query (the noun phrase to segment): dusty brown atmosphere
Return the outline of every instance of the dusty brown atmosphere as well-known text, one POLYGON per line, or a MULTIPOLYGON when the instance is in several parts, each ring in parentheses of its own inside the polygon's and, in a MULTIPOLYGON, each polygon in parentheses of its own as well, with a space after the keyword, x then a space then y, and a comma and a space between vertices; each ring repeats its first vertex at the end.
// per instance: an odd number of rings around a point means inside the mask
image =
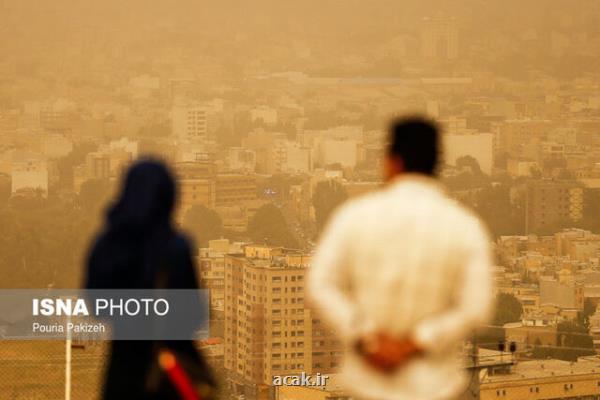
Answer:
MULTIPOLYGON (((223 384, 222 398, 345 398, 335 379, 340 360, 340 343, 304 300, 304 278, 317 238, 333 209, 346 200, 379 189, 386 125, 393 116, 418 113, 436 119, 445 132, 444 163, 439 173, 450 194, 477 212, 488 225, 495 243, 497 312, 489 328, 478 333, 478 357, 472 344, 464 344, 467 362, 490 365, 471 369, 475 387, 464 398, 600 399, 600 312, 596 312, 600 291, 600 5, 597 1, 504 0, 406 1, 309 0, 301 1, 64 1, 0 0, 0 272, 2 288, 80 288, 86 253, 127 166, 141 155, 164 159, 179 178, 178 224, 194 238, 198 274, 211 296, 211 339, 201 343, 223 384), (330 375, 332 384, 327 388, 273 387, 273 376, 304 373, 330 375), (284 319, 260 317, 282 308, 287 311, 284 319), (249 281, 251 274, 264 276, 264 288, 249 281), (237 314, 236 303, 254 312, 237 314)), ((65 397, 64 343, 2 341, 0 345, 0 399, 55 399, 65 397)), ((102 343, 78 343, 73 352, 72 399, 97 399, 100 392, 98 378, 106 357, 102 343)), ((0 317, 0 337, 5 334, 0 317)))

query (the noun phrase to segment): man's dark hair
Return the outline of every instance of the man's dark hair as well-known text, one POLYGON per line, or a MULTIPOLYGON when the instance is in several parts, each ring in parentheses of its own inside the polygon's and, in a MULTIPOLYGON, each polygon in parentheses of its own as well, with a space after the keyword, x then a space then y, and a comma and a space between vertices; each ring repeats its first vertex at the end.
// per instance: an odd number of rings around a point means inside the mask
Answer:
POLYGON ((438 158, 439 134, 437 126, 433 122, 421 117, 412 117, 395 120, 390 127, 390 140, 388 148, 388 155, 391 157, 399 157, 403 162, 405 172, 411 172, 420 173, 428 175, 435 175, 438 158))

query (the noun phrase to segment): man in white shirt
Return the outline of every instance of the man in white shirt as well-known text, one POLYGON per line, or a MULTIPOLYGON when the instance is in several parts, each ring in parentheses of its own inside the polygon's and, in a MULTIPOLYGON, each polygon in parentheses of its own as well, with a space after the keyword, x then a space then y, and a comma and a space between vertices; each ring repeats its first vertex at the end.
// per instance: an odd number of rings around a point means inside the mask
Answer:
POLYGON ((386 187, 377 192, 349 202, 338 209, 326 228, 316 252, 308 280, 308 290, 313 304, 337 332, 346 347, 343 375, 350 393, 365 399, 384 400, 430 400, 455 398, 465 389, 466 379, 460 364, 459 350, 463 342, 477 326, 485 321, 491 310, 491 257, 487 233, 477 217, 445 194, 435 177, 440 138, 436 127, 425 119, 413 118, 395 122, 391 128, 386 163, 386 187))

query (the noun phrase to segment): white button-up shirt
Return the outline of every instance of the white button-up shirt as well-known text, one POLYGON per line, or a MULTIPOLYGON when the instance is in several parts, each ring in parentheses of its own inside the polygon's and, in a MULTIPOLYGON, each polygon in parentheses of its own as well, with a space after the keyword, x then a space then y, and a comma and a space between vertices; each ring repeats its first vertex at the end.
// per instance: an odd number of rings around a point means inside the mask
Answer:
POLYGON ((309 295, 319 314, 331 324, 347 347, 343 373, 349 393, 369 399, 388 400, 430 400, 451 398, 465 389, 466 379, 460 364, 458 351, 462 342, 478 324, 484 323, 491 309, 492 284, 489 239, 478 218, 461 205, 447 197, 436 181, 423 175, 408 174, 400 177, 380 191, 346 203, 333 216, 317 249, 308 280, 309 295), (357 338, 371 332, 384 332, 400 338, 410 337, 426 350, 424 355, 415 358, 389 374, 381 373, 370 366, 352 347, 357 338))

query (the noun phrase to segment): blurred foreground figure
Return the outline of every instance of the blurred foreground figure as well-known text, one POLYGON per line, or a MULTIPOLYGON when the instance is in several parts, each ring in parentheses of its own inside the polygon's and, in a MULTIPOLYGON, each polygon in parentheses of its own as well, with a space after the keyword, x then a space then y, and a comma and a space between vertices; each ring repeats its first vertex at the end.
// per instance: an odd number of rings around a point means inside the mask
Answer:
MULTIPOLYGON (((108 213, 105 228, 94 243, 89 257, 86 287, 90 289, 198 289, 197 280, 188 241, 173 228, 171 221, 176 195, 176 182, 163 164, 153 161, 142 161, 133 165, 129 170, 119 198, 108 213)), ((171 341, 158 343, 151 341, 113 341, 103 395, 103 399, 179 399, 183 397, 166 374, 161 372, 160 358, 164 354, 174 354, 186 359, 188 365, 193 365, 195 379, 200 373, 202 382, 210 385, 214 382, 202 357, 195 348, 192 341, 171 341)))
POLYGON ((459 361, 458 351, 462 342, 477 325, 484 322, 490 311, 491 299, 490 251, 488 237, 478 218, 446 196, 435 177, 439 137, 436 127, 422 119, 405 119, 392 124, 386 164, 387 186, 381 191, 347 203, 337 211, 325 231, 316 253, 308 283, 312 300, 345 343, 346 351, 344 377, 351 393, 361 398, 383 400, 399 399, 422 400, 449 399, 459 395, 466 384, 459 361))

